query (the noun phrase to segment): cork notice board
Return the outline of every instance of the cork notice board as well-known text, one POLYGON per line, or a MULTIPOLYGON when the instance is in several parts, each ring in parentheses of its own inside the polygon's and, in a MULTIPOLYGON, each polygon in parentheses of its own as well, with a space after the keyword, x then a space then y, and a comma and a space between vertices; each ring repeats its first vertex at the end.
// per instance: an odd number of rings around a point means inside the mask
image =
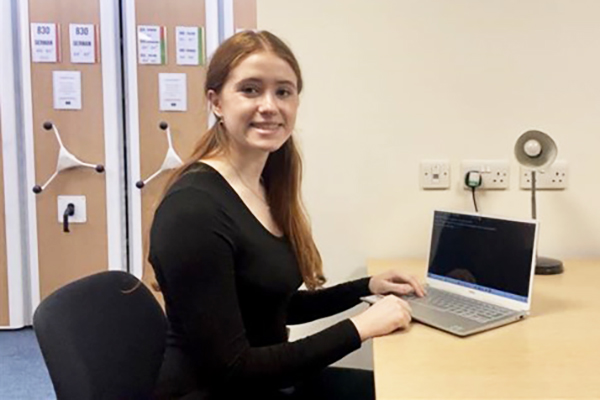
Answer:
MULTIPOLYGON (((140 174, 144 180, 159 169, 164 159, 168 147, 165 133, 159 129, 160 122, 167 122, 170 128, 175 151, 184 161, 191 153, 195 144, 207 127, 207 105, 203 92, 206 70, 206 65, 177 65, 175 31, 177 26, 188 27, 205 27, 205 2, 194 0, 137 0, 135 5, 136 13, 136 33, 138 25, 150 25, 166 27, 166 63, 162 65, 137 64, 140 141, 140 174), (186 73, 187 91, 187 112, 170 111, 159 111, 159 73, 186 73)), ((148 234, 155 208, 163 192, 169 173, 163 173, 150 182, 142 190, 142 228, 144 263, 143 281, 147 283, 155 281, 152 269, 146 259, 148 252, 148 234)), ((205 41, 202 47, 205 49, 205 41)))
MULTIPOLYGON (((29 18, 32 23, 59 23, 61 57, 59 63, 31 63, 31 74, 35 168, 36 183, 43 184, 55 172, 59 148, 53 133, 43 129, 43 122, 50 121, 59 129, 64 146, 79 159, 92 164, 104 164, 105 155, 104 149, 103 101, 101 58, 94 64, 72 64, 69 55, 69 23, 94 24, 100 29, 99 0, 29 0, 29 18), (81 71, 82 110, 53 110, 53 71, 81 71)), ((43 192, 37 195, 29 190, 28 195, 36 196, 40 299, 44 298, 59 287, 86 275, 108 269, 105 174, 100 174, 89 168, 75 168, 61 172, 43 192), (82 195, 86 197, 87 224, 70 224, 70 233, 64 233, 58 218, 58 208, 57 199, 58 195, 82 195)))
MULTIPOLYGON (((167 145, 164 133, 159 130, 158 126, 161 121, 167 122, 171 129, 174 147, 178 155, 185 161, 192 151, 196 142, 206 130, 208 117, 207 104, 203 91, 208 60, 204 54, 205 65, 196 66, 185 66, 177 65, 175 31, 177 26, 206 27, 205 2, 192 0, 136 0, 136 25, 158 25, 166 28, 166 65, 137 65, 140 138, 140 171, 142 177, 148 177, 160 167, 164 158, 167 145), (185 73, 187 78, 187 100, 188 106, 186 112, 159 112, 158 73, 185 73)), ((170 174, 164 173, 142 189, 142 224, 144 267, 143 281, 147 283, 154 282, 153 271, 147 260, 148 248, 148 236, 153 214, 170 174)), ((252 0, 247 1, 237 0, 234 4, 234 25, 236 29, 256 29, 256 2, 252 0)))

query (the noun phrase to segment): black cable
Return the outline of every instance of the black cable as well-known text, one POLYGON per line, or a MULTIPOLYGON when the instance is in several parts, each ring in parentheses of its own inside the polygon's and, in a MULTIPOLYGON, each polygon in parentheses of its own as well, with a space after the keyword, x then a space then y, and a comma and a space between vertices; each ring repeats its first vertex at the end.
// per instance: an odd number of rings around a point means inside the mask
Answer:
POLYGON ((476 187, 473 187, 471 188, 472 192, 472 196, 475 209, 476 212, 479 212, 478 209, 475 193, 476 189, 476 187))
POLYGON ((481 172, 473 170, 469 171, 465 174, 464 182, 467 187, 471 188, 473 201, 476 213, 479 213, 478 209, 475 192, 477 187, 481 186, 483 182, 482 181, 481 172))

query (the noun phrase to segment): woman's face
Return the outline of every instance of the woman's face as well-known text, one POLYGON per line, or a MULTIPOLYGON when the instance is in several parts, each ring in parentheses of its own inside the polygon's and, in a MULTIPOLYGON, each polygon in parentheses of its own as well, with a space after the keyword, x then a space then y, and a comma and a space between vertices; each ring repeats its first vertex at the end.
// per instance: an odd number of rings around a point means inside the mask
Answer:
POLYGON ((248 151, 273 152, 280 148, 290 136, 294 128, 299 100, 296 75, 288 63, 273 53, 264 51, 251 54, 231 71, 220 93, 209 91, 208 96, 209 100, 213 106, 214 113, 221 116, 225 127, 230 137, 241 151, 248 151))

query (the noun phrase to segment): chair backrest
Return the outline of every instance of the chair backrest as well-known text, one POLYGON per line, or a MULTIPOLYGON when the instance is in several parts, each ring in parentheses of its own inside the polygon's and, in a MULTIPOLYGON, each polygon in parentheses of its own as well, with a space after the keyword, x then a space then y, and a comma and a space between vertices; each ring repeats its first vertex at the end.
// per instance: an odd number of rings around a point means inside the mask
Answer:
POLYGON ((80 279, 59 289, 46 298, 34 312, 33 326, 58 399, 63 400, 112 399, 151 399, 165 349, 167 323, 162 309, 150 291, 133 275, 118 271, 106 271, 80 279))

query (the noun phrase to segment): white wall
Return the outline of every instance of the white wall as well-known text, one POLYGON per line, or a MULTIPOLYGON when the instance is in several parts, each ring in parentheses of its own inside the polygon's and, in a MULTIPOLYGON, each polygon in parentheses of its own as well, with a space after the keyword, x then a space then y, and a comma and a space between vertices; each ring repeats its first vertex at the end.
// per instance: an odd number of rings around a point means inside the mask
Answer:
MULTIPOLYGON (((600 256, 600 13, 599 0, 301 0, 258 0, 258 27, 278 34, 291 46, 300 61, 305 81, 297 127, 305 158, 304 192, 329 279, 333 283, 363 275, 368 257, 426 257, 433 207, 472 211, 471 193, 460 188, 460 161, 464 159, 510 159, 512 173, 509 191, 479 192, 478 203, 482 212, 519 217, 530 216, 529 192, 518 189, 518 166, 511 152, 516 138, 527 129, 538 129, 549 133, 559 145, 559 158, 570 162, 570 181, 568 190, 539 192, 537 217, 541 220, 540 254, 564 258, 600 256), (445 191, 424 191, 419 188, 418 173, 420 159, 450 159, 452 164, 452 189, 445 191)), ((345 361, 348 365, 370 366, 368 345, 365 350, 345 361)), ((323 325, 319 323, 293 331, 298 337, 323 325)))

